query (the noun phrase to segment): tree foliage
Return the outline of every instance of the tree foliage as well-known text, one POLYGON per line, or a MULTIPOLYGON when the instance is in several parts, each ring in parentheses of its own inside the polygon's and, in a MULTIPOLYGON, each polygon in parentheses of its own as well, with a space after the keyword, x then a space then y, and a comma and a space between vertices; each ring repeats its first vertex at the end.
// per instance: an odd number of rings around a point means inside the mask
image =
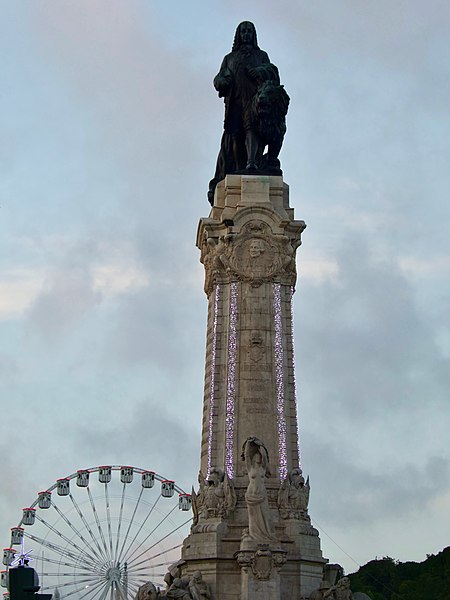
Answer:
POLYGON ((349 575, 352 592, 364 592, 374 600, 450 600, 450 547, 448 547, 436 555, 428 555, 426 560, 421 563, 410 562, 401 563, 388 556, 371 561, 359 569, 356 573, 349 575))

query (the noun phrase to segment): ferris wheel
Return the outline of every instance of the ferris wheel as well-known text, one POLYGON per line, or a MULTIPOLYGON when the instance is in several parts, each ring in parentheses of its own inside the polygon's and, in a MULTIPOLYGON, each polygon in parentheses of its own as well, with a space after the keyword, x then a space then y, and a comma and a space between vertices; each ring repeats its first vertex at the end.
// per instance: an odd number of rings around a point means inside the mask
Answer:
POLYGON ((78 600, 127 600, 134 598, 139 587, 150 580, 156 586, 162 586, 167 566, 179 559, 181 546, 190 522, 191 497, 172 481, 154 472, 128 466, 101 466, 82 470, 60 479, 46 490, 39 493, 35 501, 22 511, 22 517, 17 526, 12 528, 10 547, 3 550, 3 563, 6 567, 1 576, 1 585, 7 588, 9 568, 17 558, 29 556, 39 577, 42 592, 53 593, 55 598, 78 600))

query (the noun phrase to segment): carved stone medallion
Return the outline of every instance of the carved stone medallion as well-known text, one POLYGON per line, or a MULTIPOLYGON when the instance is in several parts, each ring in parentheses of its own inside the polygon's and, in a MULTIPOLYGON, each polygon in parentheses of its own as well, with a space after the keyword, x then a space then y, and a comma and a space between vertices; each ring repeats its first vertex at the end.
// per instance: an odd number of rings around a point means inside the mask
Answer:
POLYGON ((252 285, 259 286, 264 281, 269 280, 280 269, 280 251, 279 246, 276 242, 267 225, 261 221, 254 220, 249 222, 244 228, 243 232, 233 245, 233 252, 229 258, 230 265, 234 272, 238 274, 242 280, 249 281, 252 285))
POLYGON ((289 285, 294 285, 296 280, 295 259, 295 251, 299 242, 281 234, 275 235, 268 224, 260 220, 255 219, 248 222, 239 233, 229 233, 223 236, 215 237, 207 237, 203 239, 201 260, 205 267, 205 291, 209 294, 215 282, 221 282, 233 280, 245 281, 258 288, 262 283, 276 280, 289 285))

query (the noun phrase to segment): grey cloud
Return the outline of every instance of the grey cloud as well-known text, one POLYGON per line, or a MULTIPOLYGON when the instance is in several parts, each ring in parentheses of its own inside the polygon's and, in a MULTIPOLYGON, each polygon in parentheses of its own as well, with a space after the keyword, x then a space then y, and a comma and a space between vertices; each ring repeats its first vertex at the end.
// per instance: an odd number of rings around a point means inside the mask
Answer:
POLYGON ((20 367, 17 360, 8 354, 0 352, 0 378, 2 382, 8 381, 12 381, 16 379, 20 372, 20 367))
POLYGON ((432 405, 445 407, 450 385, 450 371, 448 363, 438 345, 429 320, 416 304, 413 290, 393 258, 381 259, 374 257, 362 240, 350 233, 337 255, 339 273, 335 281, 302 287, 300 280, 296 306, 299 315, 309 315, 307 319, 300 316, 296 320, 301 324, 301 342, 299 346, 300 381, 307 388, 315 389, 315 400, 334 417, 369 420, 377 413, 380 417, 387 408, 391 414, 406 408, 411 411, 423 403, 424 397, 432 405))
POLYGON ((418 517, 429 509, 434 499, 450 491, 450 460, 444 457, 430 456, 422 467, 413 463, 406 463, 399 467, 392 468, 389 464, 381 471, 376 471, 373 464, 363 468, 344 458, 336 446, 313 437, 309 442, 309 450, 316 464, 316 471, 311 483, 313 499, 311 506, 311 513, 313 520, 316 515, 319 522, 329 523, 334 522, 337 527, 354 528, 369 524, 373 527, 380 521, 392 521, 401 516, 414 515, 418 517))
POLYGON ((161 475, 176 480, 183 489, 189 490, 195 480, 199 458, 199 443, 198 432, 191 430, 183 421, 182 415, 176 417, 161 402, 157 402, 150 397, 144 401, 135 405, 131 411, 124 411, 121 418, 111 417, 108 425, 98 424, 95 434, 78 430, 75 435, 76 444, 73 450, 79 454, 79 460, 87 462, 91 466, 98 464, 129 464, 138 467, 153 470, 161 475))
POLYGON ((195 307, 196 296, 181 285, 159 283, 157 278, 153 286, 123 297, 114 319, 115 324, 109 333, 105 349, 107 355, 124 364, 133 364, 150 363, 169 371, 176 370, 178 373, 191 363, 191 356, 188 349, 192 347, 204 348, 202 327, 204 323, 195 307))
POLYGON ((29 329, 38 333, 41 339, 54 342, 58 340, 62 335, 77 326, 90 311, 101 302, 101 295, 93 289, 93 282, 91 270, 93 257, 97 252, 95 245, 90 243, 86 245, 81 244, 67 252, 50 271, 39 295, 28 310, 27 319, 29 329))
POLYGON ((38 478, 36 472, 27 472, 24 477, 24 466, 27 462, 27 454, 30 450, 27 445, 23 446, 24 442, 23 437, 19 427, 12 424, 12 428, 17 434, 16 443, 13 447, 12 443, 0 443, 0 454, 2 458, 2 485, 0 491, 1 534, 4 547, 10 546, 10 528, 16 526, 19 522, 22 516, 21 509, 26 506, 29 506, 35 498, 35 492, 37 485, 38 478))

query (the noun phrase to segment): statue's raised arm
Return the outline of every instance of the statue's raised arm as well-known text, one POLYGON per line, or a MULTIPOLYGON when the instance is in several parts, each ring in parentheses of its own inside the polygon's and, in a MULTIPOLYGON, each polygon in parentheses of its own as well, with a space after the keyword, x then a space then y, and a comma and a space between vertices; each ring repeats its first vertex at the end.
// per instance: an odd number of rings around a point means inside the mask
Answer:
POLYGON ((258 47, 256 30, 252 22, 244 21, 237 27, 231 52, 224 57, 221 67, 213 82, 219 96, 224 98, 225 108, 224 131, 214 177, 209 186, 208 199, 213 205, 215 186, 227 174, 240 172, 282 175, 278 157, 286 129, 285 119, 289 103, 289 97, 280 82, 279 72, 276 66, 270 62, 269 55, 258 47))

